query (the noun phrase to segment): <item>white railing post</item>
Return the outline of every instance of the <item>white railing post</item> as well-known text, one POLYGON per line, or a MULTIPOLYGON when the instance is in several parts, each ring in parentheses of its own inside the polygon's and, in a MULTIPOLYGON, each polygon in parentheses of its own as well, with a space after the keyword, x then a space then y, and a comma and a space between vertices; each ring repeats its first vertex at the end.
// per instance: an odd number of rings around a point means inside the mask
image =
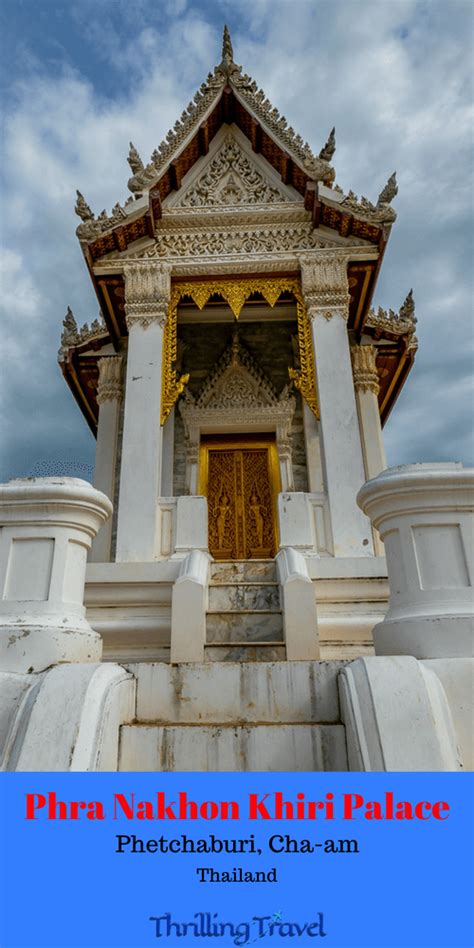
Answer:
POLYGON ((178 577, 173 586, 172 599, 171 646, 170 663, 191 662, 202 662, 204 658, 204 651, 206 635, 206 615, 208 603, 209 569, 211 558, 208 553, 201 550, 193 550, 183 559, 178 577))
POLYGON ((19 479, 0 485, 0 670, 20 674, 39 672, 55 664, 66 662, 96 662, 101 660, 102 640, 86 620, 83 602, 87 553, 95 536, 112 512, 110 499, 81 479, 48 477, 19 479))
POLYGON ((466 469, 459 463, 417 464, 388 469, 366 483, 359 492, 358 501, 361 508, 370 518, 385 544, 390 590, 389 610, 382 623, 375 627, 373 635, 376 655, 410 655, 420 659, 453 658, 470 657, 473 653, 474 619, 474 572, 473 553, 474 497, 474 469, 466 469))
POLYGON ((309 577, 305 559, 302 553, 292 548, 285 548, 278 553, 276 560, 281 593, 283 622, 287 660, 319 660, 320 654, 316 603, 314 587, 309 577))

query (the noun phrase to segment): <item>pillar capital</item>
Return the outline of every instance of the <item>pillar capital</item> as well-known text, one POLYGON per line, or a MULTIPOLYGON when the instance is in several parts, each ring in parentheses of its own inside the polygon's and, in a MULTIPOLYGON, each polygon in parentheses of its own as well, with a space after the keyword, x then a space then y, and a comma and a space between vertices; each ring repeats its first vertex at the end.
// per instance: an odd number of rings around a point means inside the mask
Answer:
POLYGON ((314 254, 302 255, 299 259, 301 270, 302 288, 308 315, 311 321, 320 315, 329 320, 335 315, 341 316, 344 320, 348 320, 350 298, 348 289, 347 264, 350 256, 337 250, 329 250, 314 254))
POLYGON ((377 347, 370 345, 354 345, 351 349, 351 354, 353 374, 355 390, 365 392, 372 391, 377 397, 380 388, 378 371, 376 365, 377 347))
POLYGON ((108 401, 120 401, 123 395, 122 372, 122 356, 104 356, 98 360, 98 364, 99 374, 97 390, 97 401, 99 406, 108 401))
POLYGON ((125 310, 127 326, 129 330, 137 324, 146 330, 152 323, 158 323, 162 328, 167 319, 171 285, 171 267, 168 263, 139 259, 124 265, 125 292, 125 310))

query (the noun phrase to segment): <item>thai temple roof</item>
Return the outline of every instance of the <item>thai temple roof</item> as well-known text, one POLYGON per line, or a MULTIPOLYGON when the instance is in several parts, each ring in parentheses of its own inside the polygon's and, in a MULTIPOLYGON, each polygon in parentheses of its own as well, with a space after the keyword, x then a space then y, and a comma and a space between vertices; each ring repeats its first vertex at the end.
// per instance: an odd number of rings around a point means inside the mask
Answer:
POLYGON ((314 226, 321 224, 337 229, 342 236, 354 235, 378 244, 383 230, 397 219, 391 203, 397 192, 396 176, 392 173, 374 204, 363 195, 360 199, 351 191, 346 195, 338 186, 334 186, 335 172, 330 162, 336 152, 335 127, 317 156, 288 123, 253 80, 234 60, 229 30, 224 27, 221 61, 208 76, 173 127, 152 154, 149 163, 145 165, 134 145, 130 143, 128 161, 133 174, 127 185, 133 196, 122 206, 118 201, 109 214, 104 210, 96 217, 81 192, 77 192, 76 211, 82 222, 77 229, 79 239, 88 245, 93 260, 114 249, 123 250, 132 242, 147 234, 161 215, 163 202, 171 192, 179 189, 183 178, 197 160, 208 152, 210 142, 224 123, 235 123, 250 141, 254 151, 261 154, 277 170, 283 181, 296 189, 304 199, 305 209, 312 211, 314 226), (134 198, 141 200, 144 195, 148 195, 148 202, 137 207, 134 198))
POLYGON ((411 290, 399 312, 372 308, 372 301, 387 242, 396 216, 391 204, 398 191, 395 174, 391 174, 375 201, 344 192, 335 182, 334 157, 337 138, 333 127, 317 156, 288 123, 253 80, 235 61, 229 30, 224 28, 221 58, 146 165, 131 142, 128 160, 132 175, 127 182, 131 195, 123 206, 118 201, 109 215, 105 210, 95 216, 81 192, 77 191, 76 212, 82 220, 76 231, 99 303, 99 317, 79 327, 69 307, 64 322, 59 358, 64 375, 92 430, 96 430, 98 414, 96 395, 99 356, 120 350, 128 334, 125 317, 123 263, 135 257, 169 259, 172 263, 172 280, 202 278, 202 260, 225 277, 241 273, 247 245, 244 268, 263 273, 270 253, 273 273, 298 273, 300 252, 329 248, 346 256, 350 300, 348 326, 356 341, 375 341, 380 379, 379 404, 382 422, 386 421, 411 368, 416 350, 414 306, 411 290))

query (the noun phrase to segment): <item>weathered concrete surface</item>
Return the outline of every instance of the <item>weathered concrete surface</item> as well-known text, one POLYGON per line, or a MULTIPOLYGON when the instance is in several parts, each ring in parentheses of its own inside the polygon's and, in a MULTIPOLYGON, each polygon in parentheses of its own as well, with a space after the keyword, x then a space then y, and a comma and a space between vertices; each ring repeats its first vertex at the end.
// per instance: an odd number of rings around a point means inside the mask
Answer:
POLYGON ((342 718, 346 727, 349 769, 356 771, 458 771, 464 768, 448 700, 439 677, 425 664, 410 656, 360 658, 346 666, 339 675, 342 718))
POLYGON ((206 664, 187 666, 171 666, 164 664, 140 664, 127 666, 137 680, 137 696, 136 717, 138 721, 182 724, 283 723, 338 723, 340 719, 337 685, 337 675, 342 666, 339 662, 229 663, 221 665, 206 664))
POLYGON ((2 702, 0 706, 0 728, 5 738, 2 769, 10 771, 117 771, 120 724, 133 719, 135 700, 135 683, 131 675, 118 665, 88 663, 60 665, 39 676, 18 676, 18 687, 13 695, 14 683, 11 675, 4 692, 6 712, 2 702))
POLYGON ((42 680, 43 675, 22 675, 0 672, 0 770, 5 770, 11 753, 11 749, 16 737, 21 719, 23 710, 27 704, 29 697, 39 686, 42 680))
POLYGON ((474 689, 474 659, 441 659, 425 660, 421 664, 432 671, 440 681, 447 699, 462 761, 465 769, 470 771, 474 771, 474 745, 472 708, 474 689))
POLYGON ((347 762, 344 729, 341 725, 307 725, 211 726, 142 726, 122 726, 119 770, 124 771, 210 771, 225 772, 260 771, 268 772, 285 771, 347 771, 347 762))

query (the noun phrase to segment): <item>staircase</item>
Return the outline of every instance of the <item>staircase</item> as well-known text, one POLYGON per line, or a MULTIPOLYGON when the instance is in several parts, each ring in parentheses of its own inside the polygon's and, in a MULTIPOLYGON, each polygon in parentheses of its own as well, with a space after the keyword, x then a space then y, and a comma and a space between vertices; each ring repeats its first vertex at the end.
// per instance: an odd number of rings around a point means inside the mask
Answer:
POLYGON ((186 665, 142 664, 128 666, 137 682, 135 721, 120 728, 119 771, 202 771, 347 771, 345 730, 340 720, 337 680, 340 662, 254 662, 234 663, 229 661, 186 665))
POLYGON ((253 662, 286 660, 279 590, 275 562, 267 560, 241 560, 243 561, 215 562, 211 565, 209 592, 209 605, 206 618, 206 638, 205 661, 232 662, 253 662))

